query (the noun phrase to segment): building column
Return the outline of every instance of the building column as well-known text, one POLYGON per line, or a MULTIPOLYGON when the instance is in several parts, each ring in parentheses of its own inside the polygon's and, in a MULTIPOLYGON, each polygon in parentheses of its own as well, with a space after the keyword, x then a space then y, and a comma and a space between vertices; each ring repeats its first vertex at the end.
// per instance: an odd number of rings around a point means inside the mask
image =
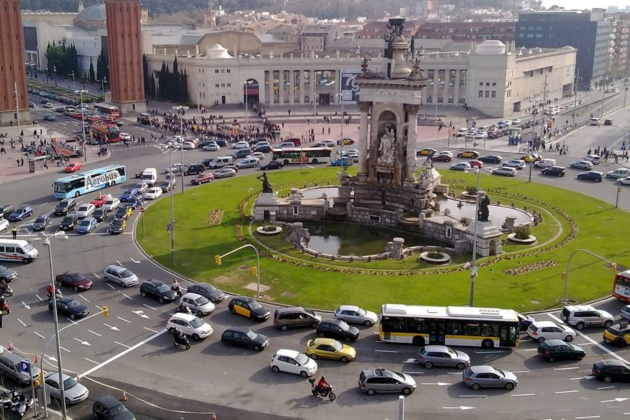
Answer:
POLYGON ((437 104, 438 97, 438 91, 439 73, 439 69, 434 69, 433 84, 432 99, 433 97, 432 104, 433 105, 437 104))
POLYGON ((315 84, 316 86, 315 78, 315 74, 314 70, 310 70, 310 83, 309 87, 310 89, 309 96, 312 103, 316 100, 315 95, 315 84))
POLYGON ((304 90, 304 71, 300 70, 298 75, 299 79, 299 104, 304 104, 305 93, 304 90))
POLYGON ((289 92, 289 102, 292 106, 293 105, 295 101, 295 72, 294 70, 290 70, 289 77, 289 87, 290 91, 289 92))
POLYGON ((283 106, 284 102, 284 70, 282 69, 280 70, 279 71, 279 79, 278 77, 279 83, 279 100, 278 104, 283 106))
POLYGON ((408 130, 406 150, 406 168, 404 180, 407 183, 414 183, 415 179, 414 176, 416 160, 417 136, 417 119, 420 106, 418 105, 404 104, 405 113, 408 115, 408 130))
POLYGON ((454 105, 458 105, 459 103, 460 89, 461 78, 460 80, 460 69, 457 69, 456 71, 454 87, 454 105))
POLYGON ((373 103, 360 101, 358 104, 360 109, 359 145, 359 161, 358 178, 364 181, 367 179, 368 171, 368 163, 369 159, 368 150, 369 150, 368 143, 368 114, 373 103))
POLYGON ((450 82, 450 70, 447 68, 445 71, 445 78, 444 83, 445 81, 443 92, 443 98, 444 102, 443 103, 444 105, 448 105, 449 96, 450 82))

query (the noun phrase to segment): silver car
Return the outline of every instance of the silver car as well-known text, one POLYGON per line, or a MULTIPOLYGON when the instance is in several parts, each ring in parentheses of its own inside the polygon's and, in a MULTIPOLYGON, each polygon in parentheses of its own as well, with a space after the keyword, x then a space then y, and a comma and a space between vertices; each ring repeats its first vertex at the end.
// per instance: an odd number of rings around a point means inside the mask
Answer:
POLYGON ((449 347, 442 345, 431 345, 420 348, 418 354, 418 360, 425 368, 429 369, 435 366, 451 367, 463 370, 470 365, 470 359, 469 355, 463 352, 457 351, 449 347))
POLYGON ((389 369, 377 368, 371 368, 362 370, 358 382, 360 390, 370 396, 380 393, 401 393, 405 395, 411 394, 416 388, 416 382, 410 375, 394 371, 389 369))
POLYGON ((482 366, 472 366, 464 370, 462 377, 463 383, 468 387, 475 391, 476 391, 482 388, 504 388, 507 390, 512 390, 518 385, 518 379, 514 373, 504 370, 496 369, 491 366, 486 365, 482 366))
POLYGON ((347 323, 362 324, 369 327, 378 322, 378 316, 373 312, 365 310, 357 306, 349 305, 343 305, 336 309, 334 315, 336 319, 342 320, 347 323))
POLYGON ((112 282, 117 283, 124 287, 128 287, 133 286, 138 284, 139 280, 137 276, 132 272, 124 267, 116 265, 110 265, 105 268, 104 273, 105 280, 108 282, 112 282))
POLYGON ((195 293, 187 293, 181 297, 180 301, 180 305, 187 307, 191 310, 192 313, 196 313, 199 317, 209 314, 215 310, 215 305, 207 298, 202 296, 195 293))
POLYGON ((630 305, 626 305, 620 311, 620 317, 626 320, 630 320, 630 305))
POLYGON ((23 386, 31 383, 32 379, 37 379, 41 370, 25 358, 15 353, 8 351, 4 351, 0 357, 0 372, 3 376, 8 377, 16 381, 18 385, 23 386), (29 363, 32 371, 30 375, 22 369, 22 362, 29 363))
MULTIPOLYGON (((76 404, 83 401, 89 397, 89 390, 74 378, 62 373, 62 378, 64 389, 64 394, 67 404, 76 404)), ((46 389, 52 398, 61 399, 61 393, 59 381, 59 372, 50 372, 45 377, 45 383, 46 389)))

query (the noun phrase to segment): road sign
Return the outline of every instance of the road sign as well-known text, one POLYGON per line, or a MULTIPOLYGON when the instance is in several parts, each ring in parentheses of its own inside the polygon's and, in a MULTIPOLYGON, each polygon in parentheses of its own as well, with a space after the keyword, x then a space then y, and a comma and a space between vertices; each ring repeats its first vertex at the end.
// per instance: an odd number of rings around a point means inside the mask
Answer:
POLYGON ((25 373, 30 373, 30 363, 25 361, 20 361, 19 367, 20 365, 20 370, 25 373))
POLYGON ((140 209, 140 213, 141 211, 142 213, 145 211, 144 207, 141 207, 140 209))

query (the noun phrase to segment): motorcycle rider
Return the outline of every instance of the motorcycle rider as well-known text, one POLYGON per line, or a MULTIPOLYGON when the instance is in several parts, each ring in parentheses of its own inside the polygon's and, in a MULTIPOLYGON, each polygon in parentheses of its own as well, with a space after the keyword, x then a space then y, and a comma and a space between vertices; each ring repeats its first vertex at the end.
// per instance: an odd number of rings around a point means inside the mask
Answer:
POLYGON ((322 376, 318 382, 316 386, 316 388, 319 393, 323 393, 324 392, 331 387, 330 386, 330 385, 326 380, 325 376, 322 376))
POLYGON ((179 345, 184 345, 186 344, 185 339, 185 337, 182 331, 178 329, 175 329, 173 334, 174 336, 175 342, 179 345))
POLYGON ((187 314, 192 314, 192 313, 189 307, 184 305, 185 304, 180 304, 178 307, 178 311, 187 314))
POLYGON ((60 296, 58 287, 54 286, 52 285, 54 284, 49 284, 47 287, 47 295, 49 299, 51 299, 53 295, 54 292, 57 297, 59 297, 60 296))
POLYGON ((171 288, 172 290, 179 295, 181 295, 181 287, 177 279, 174 279, 171 288))

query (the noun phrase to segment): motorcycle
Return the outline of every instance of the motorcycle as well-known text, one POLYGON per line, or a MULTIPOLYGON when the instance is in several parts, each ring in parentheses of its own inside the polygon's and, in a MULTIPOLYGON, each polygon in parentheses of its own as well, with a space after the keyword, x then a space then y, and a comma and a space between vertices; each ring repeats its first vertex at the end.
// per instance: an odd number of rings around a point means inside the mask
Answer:
POLYGON ((9 314, 11 313, 8 301, 6 298, 2 297, 0 297, 0 310, 4 313, 9 314))
POLYGON ((18 403, 13 405, 13 410, 12 408, 13 413, 18 414, 20 419, 24 417, 25 413, 33 407, 34 403, 34 399, 32 395, 27 398, 23 393, 20 393, 18 403))
POLYGON ((8 391, 7 389, 7 391, 0 394, 0 406, 3 410, 7 410, 12 409, 13 405, 18 401, 18 395, 16 391, 8 391))
POLYGON ((6 285, 4 288, 0 287, 0 296, 5 297, 11 297, 13 296, 13 292, 10 286, 6 285))
POLYGON ((333 387, 329 386, 324 389, 319 389, 321 388, 317 387, 316 380, 312 378, 308 380, 311 385, 311 389, 313 396, 325 398, 327 397, 330 401, 335 401, 336 399, 336 395, 333 391, 333 387))
POLYGON ((175 347, 177 347, 181 349, 189 350, 190 348, 190 343, 187 337, 182 333, 175 330, 171 333, 173 333, 174 339, 173 343, 175 347))
MULTIPOLYGON (((55 293, 55 299, 58 300, 63 298, 63 296, 61 292, 58 288, 56 288, 55 293)), ((52 300, 52 296, 53 297, 51 293, 47 292, 47 294, 48 300, 52 300)))
POLYGON ((181 297, 182 295, 181 286, 172 286, 171 289, 173 291, 176 293, 177 297, 181 297))
POLYGON ((181 303, 178 307, 178 312, 179 312, 191 315, 192 313, 189 307, 182 304, 181 303))

